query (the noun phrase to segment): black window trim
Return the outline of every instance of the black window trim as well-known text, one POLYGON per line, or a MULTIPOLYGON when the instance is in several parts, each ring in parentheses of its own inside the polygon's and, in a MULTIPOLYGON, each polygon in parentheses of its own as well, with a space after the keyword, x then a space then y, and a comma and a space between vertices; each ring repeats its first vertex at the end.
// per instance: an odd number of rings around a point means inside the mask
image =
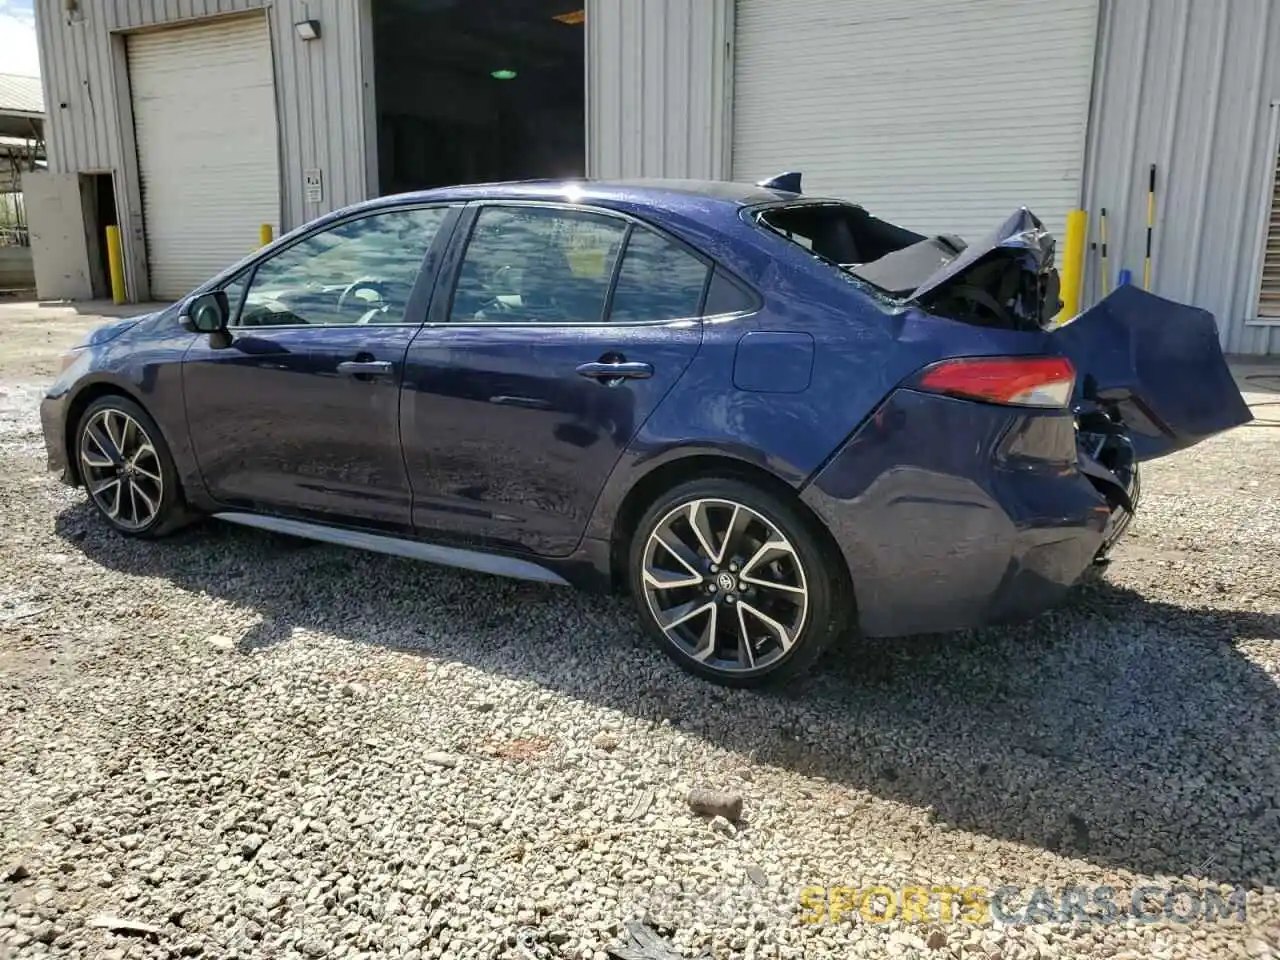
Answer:
POLYGON ((761 309, 761 298, 753 288, 721 263, 658 225, 626 212, 590 204, 538 199, 487 198, 468 202, 455 232, 455 238, 437 271, 438 283, 425 326, 476 327, 626 327, 697 323, 749 315, 761 309), (627 227, 614 264, 600 320, 591 321, 569 321, 557 323, 511 320, 477 321, 452 321, 450 317, 461 266, 482 209, 487 207, 534 207, 597 215, 626 223, 627 227), (622 262, 633 230, 637 226, 648 230, 683 250, 703 264, 706 272, 696 314, 688 317, 626 322, 616 322, 609 319, 622 262), (754 304, 754 309, 710 316, 703 313, 712 278, 717 271, 749 294, 754 304))
MULTIPOLYGON (((260 265, 318 235, 357 221, 387 214, 426 209, 444 209, 446 214, 434 238, 428 246, 418 267, 418 272, 404 311, 405 317, 416 315, 426 318, 436 284, 442 274, 443 262, 454 232, 465 211, 466 203, 454 201, 396 203, 352 211, 349 215, 324 220, 284 245, 266 252, 236 272, 215 282, 209 289, 221 290, 243 278, 245 282, 245 288, 228 322, 228 329, 233 332, 243 330, 285 331, 290 330, 332 330, 361 325, 355 324, 284 324, 244 328, 238 325, 240 315, 260 265)), ((379 328, 422 327, 425 320, 373 324, 379 328)))

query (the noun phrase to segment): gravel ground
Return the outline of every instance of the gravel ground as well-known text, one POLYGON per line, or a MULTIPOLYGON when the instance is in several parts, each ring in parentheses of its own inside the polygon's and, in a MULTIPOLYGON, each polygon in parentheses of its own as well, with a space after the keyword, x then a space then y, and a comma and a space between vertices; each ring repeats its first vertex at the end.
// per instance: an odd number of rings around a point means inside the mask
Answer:
POLYGON ((602 958, 627 917, 646 915, 683 957, 708 947, 712 957, 1263 957, 1280 955, 1280 479, 1280 376, 1248 381, 1261 422, 1150 466, 1142 513, 1107 577, 1065 608, 1026 625, 910 641, 859 643, 834 652, 817 675, 786 694, 725 691, 683 676, 641 638, 628 603, 438 568, 209 523, 157 544, 110 535, 83 501, 46 474, 35 406, 58 352, 96 318, 0 304, 0 955, 97 957, 404 957, 602 958), (873 922, 854 909, 836 922, 806 923, 804 887, 1017 886, 1007 909, 1024 906, 1035 889, 1115 887, 1122 907, 1138 886, 1245 892, 1245 919, 1070 922, 1044 911, 1018 923, 949 920, 873 922), (685 803, 693 786, 732 791, 744 800, 738 823, 700 818, 685 803))

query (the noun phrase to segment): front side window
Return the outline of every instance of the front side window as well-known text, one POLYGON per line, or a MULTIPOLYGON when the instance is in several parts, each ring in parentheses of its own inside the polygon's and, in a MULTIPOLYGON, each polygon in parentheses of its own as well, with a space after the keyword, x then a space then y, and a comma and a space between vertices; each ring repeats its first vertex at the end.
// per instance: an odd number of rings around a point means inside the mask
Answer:
POLYGON ((323 326, 362 324, 396 324, 406 322, 405 311, 425 255, 449 211, 445 207, 389 210, 345 222, 315 234, 283 250, 257 266, 245 294, 236 325, 244 327, 292 325, 323 326))
POLYGON ((236 317, 247 287, 251 269, 243 271, 224 283, 221 288, 228 298, 228 309, 231 317, 236 317))
POLYGON ((450 311, 451 323, 594 323, 602 320, 617 257, 628 229, 625 223, 615 218, 586 212, 529 206, 509 207, 491 206, 480 209, 461 264, 450 311))

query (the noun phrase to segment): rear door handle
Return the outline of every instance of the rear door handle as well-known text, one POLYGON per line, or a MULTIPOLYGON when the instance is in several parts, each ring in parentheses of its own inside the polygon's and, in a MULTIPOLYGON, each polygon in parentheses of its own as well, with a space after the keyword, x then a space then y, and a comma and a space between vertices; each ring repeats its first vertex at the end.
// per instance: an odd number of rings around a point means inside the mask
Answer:
POLYGON ((627 361, 606 362, 596 361, 581 364, 576 367, 576 372, 581 376, 602 381, 629 379, 643 379, 650 378, 653 374, 653 366, 647 362, 627 361))
POLYGON ((337 366, 337 372, 344 375, 359 377, 377 376, 391 374, 394 365, 389 361, 372 361, 348 361, 340 362, 337 366))

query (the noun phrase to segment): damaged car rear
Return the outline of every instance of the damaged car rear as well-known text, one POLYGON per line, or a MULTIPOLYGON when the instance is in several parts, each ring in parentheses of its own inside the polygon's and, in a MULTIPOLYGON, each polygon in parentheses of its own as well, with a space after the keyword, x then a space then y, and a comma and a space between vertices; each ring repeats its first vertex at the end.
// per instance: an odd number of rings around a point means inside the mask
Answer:
POLYGON ((941 356, 905 377, 811 480, 801 497, 826 523, 847 532, 838 539, 850 569, 863 633, 884 636, 947 630, 1023 618, 1052 606, 1078 581, 1102 567, 1140 505, 1141 463, 1182 449, 1252 419, 1224 360, 1212 314, 1124 285, 1075 318, 1062 318, 1052 236, 1028 209, 1018 209, 981 241, 971 244, 949 235, 923 236, 882 221, 852 203, 798 199, 759 207, 746 214, 754 224, 800 247, 882 306, 899 344, 932 344, 941 356))

